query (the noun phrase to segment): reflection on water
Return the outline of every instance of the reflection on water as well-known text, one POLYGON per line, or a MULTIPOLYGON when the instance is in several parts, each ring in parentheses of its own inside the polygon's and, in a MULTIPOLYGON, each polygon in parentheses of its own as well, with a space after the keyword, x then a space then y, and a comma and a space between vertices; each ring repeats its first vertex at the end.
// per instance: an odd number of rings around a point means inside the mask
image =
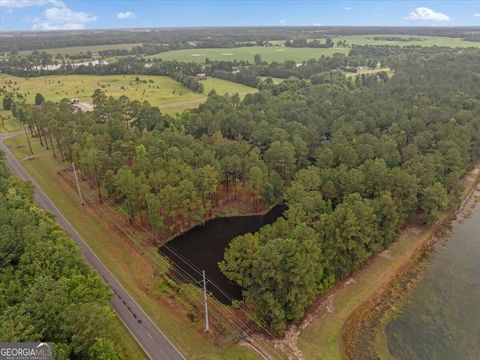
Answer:
MULTIPOLYGON (((468 218, 461 217, 453 223, 451 233, 447 236, 449 241, 440 241, 436 247, 436 251, 431 260, 431 269, 418 286, 402 313, 386 326, 387 345, 392 355, 399 359, 411 360, 415 359, 456 360, 466 359, 480 360, 480 206, 476 206, 468 218)), ((474 204, 473 198, 467 208, 474 204)))
POLYGON ((286 206, 278 205, 264 215, 242 216, 218 218, 208 221, 205 225, 197 226, 172 240, 165 246, 160 248, 160 252, 172 260, 179 273, 186 272, 198 282, 202 280, 201 271, 205 270, 207 277, 213 281, 216 286, 211 283, 207 283, 207 290, 213 294, 218 300, 226 304, 231 304, 231 299, 237 300, 242 298, 241 289, 237 284, 227 279, 220 270, 217 265, 223 258, 225 250, 232 239, 240 235, 257 232, 263 226, 272 223, 283 214, 286 206))

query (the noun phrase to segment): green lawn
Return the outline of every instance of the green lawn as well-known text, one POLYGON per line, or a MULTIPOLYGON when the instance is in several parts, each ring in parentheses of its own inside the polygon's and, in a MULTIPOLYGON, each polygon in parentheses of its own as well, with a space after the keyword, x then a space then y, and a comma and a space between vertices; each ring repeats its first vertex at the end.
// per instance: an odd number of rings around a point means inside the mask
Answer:
MULTIPOLYGON (((68 55, 83 53, 87 53, 89 50, 93 54, 98 54, 98 51, 102 50, 119 49, 125 49, 130 50, 135 46, 139 46, 143 44, 139 43, 131 43, 129 44, 118 44, 102 45, 82 46, 66 47, 58 48, 44 49, 38 50, 40 52, 44 51, 55 55, 57 54, 68 55)), ((30 54, 33 50, 26 50, 22 51, 18 52, 23 55, 30 54)))
POLYGON ((207 78, 209 79, 201 81, 204 87, 204 93, 207 94, 213 89, 219 94, 223 94, 227 93, 231 94, 236 93, 246 95, 244 94, 251 93, 258 90, 249 86, 221 79, 210 77, 207 78))
POLYGON ((322 56, 331 56, 336 53, 348 54, 349 49, 345 48, 330 48, 326 49, 316 48, 290 48, 279 46, 263 47, 255 46, 253 47, 217 48, 195 49, 176 50, 149 56, 146 58, 160 58, 164 60, 176 60, 188 62, 195 62, 204 63, 206 58, 213 60, 243 60, 252 62, 255 54, 260 54, 263 60, 269 62, 275 61, 282 62, 286 60, 291 60, 299 62, 313 58, 318 58, 322 56))
MULTIPOLYGON (((32 144, 35 156, 28 160, 22 161, 25 168, 43 189, 54 203, 58 207, 97 255, 141 307, 188 359, 217 360, 259 360, 258 355, 244 346, 231 346, 223 350, 219 350, 201 334, 201 324, 191 322, 183 308, 179 306, 178 301, 173 299, 161 301, 158 288, 163 278, 161 276, 164 260, 153 247, 139 246, 126 240, 110 229, 104 220, 94 213, 84 208, 80 205, 77 193, 70 188, 57 174, 58 167, 50 152, 42 148, 37 139, 33 139, 32 144)), ((30 155, 25 136, 22 135, 5 141, 17 158, 23 159, 30 155)))
POLYGON ((21 126, 19 122, 13 117, 11 111, 7 110, 0 110, 0 133, 6 133, 21 130, 21 126))
MULTIPOLYGON (((273 84, 277 85, 286 80, 287 79, 272 77, 270 77, 272 79, 273 83, 273 84)), ((259 77, 263 80, 267 79, 268 77, 266 76, 261 76, 263 77, 259 77)))

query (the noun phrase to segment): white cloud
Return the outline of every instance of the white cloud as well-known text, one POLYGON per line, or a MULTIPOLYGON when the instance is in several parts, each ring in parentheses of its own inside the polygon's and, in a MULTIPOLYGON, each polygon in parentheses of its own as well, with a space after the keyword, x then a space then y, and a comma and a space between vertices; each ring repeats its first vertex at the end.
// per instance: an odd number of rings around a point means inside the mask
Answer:
POLYGON ((38 6, 54 5, 59 6, 57 5, 63 2, 59 0, 0 0, 0 8, 23 8, 37 6, 38 6))
POLYGON ((354 9, 351 7, 344 7, 344 10, 349 11, 354 9))
POLYGON ((43 13, 41 17, 37 17, 32 20, 33 24, 32 29, 35 30, 73 30, 84 29, 86 23, 96 21, 96 17, 83 12, 78 12, 70 9, 62 1, 52 2, 53 7, 46 9, 43 13))
POLYGON ((476 17, 480 17, 480 13, 475 13, 474 16, 476 17))
POLYGON ((132 19, 136 18, 136 16, 134 12, 128 11, 124 11, 126 12, 120 12, 117 14, 117 18, 120 19, 132 19))
POLYGON ((33 23, 32 28, 34 30, 70 30, 83 29, 86 23, 96 21, 96 17, 83 12, 78 12, 71 9, 61 0, 0 0, 0 8, 6 8, 8 12, 17 9, 39 6, 51 6, 44 10, 41 16, 28 19, 26 21, 33 23))
POLYGON ((281 24, 286 24, 287 22, 287 21, 283 19, 278 22, 281 24))
POLYGON ((450 17, 447 15, 440 12, 436 12, 429 8, 424 7, 420 7, 411 12, 409 16, 405 17, 406 20, 417 21, 450 21, 450 17))

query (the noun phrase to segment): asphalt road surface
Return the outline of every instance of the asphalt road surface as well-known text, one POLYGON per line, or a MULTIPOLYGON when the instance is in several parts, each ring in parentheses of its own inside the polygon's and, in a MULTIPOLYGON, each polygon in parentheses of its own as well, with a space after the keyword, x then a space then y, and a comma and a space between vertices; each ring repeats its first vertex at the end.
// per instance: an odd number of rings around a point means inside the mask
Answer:
POLYGON ((110 304, 121 320, 151 360, 184 360, 185 358, 180 352, 169 340, 127 292, 101 261, 68 221, 49 199, 45 193, 27 172, 21 164, 13 155, 3 142, 4 139, 17 135, 19 133, 12 133, 10 134, 0 134, 0 149, 5 154, 6 162, 11 169, 19 178, 30 181, 33 185, 35 189, 35 193, 34 198, 37 205, 55 216, 58 223, 67 231, 80 247, 86 259, 100 274, 103 278, 111 287, 115 294, 110 304))

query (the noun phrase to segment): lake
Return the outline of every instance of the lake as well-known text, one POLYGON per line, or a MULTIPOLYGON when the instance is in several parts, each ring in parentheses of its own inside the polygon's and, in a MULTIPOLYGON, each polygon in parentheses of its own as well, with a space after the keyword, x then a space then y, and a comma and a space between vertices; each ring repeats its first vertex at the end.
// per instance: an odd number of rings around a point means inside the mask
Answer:
POLYGON ((465 209, 452 224, 450 230, 434 247, 434 253, 426 261, 430 262, 427 272, 414 291, 402 313, 390 322, 385 329, 388 349, 395 358, 400 359, 471 360, 480 360, 480 205, 472 208, 475 204, 474 197, 467 204, 465 209))
POLYGON ((207 278, 215 284, 207 283, 207 290, 220 301, 225 304, 231 304, 232 299, 237 300, 242 299, 242 288, 235 283, 227 279, 219 269, 218 264, 223 259, 224 253, 231 240, 240 235, 257 232, 263 226, 272 223, 285 212, 285 206, 277 205, 264 215, 221 217, 207 221, 204 225, 198 225, 159 248, 160 252, 171 260, 177 272, 186 272, 198 282, 202 280, 201 271, 205 270, 207 278))

